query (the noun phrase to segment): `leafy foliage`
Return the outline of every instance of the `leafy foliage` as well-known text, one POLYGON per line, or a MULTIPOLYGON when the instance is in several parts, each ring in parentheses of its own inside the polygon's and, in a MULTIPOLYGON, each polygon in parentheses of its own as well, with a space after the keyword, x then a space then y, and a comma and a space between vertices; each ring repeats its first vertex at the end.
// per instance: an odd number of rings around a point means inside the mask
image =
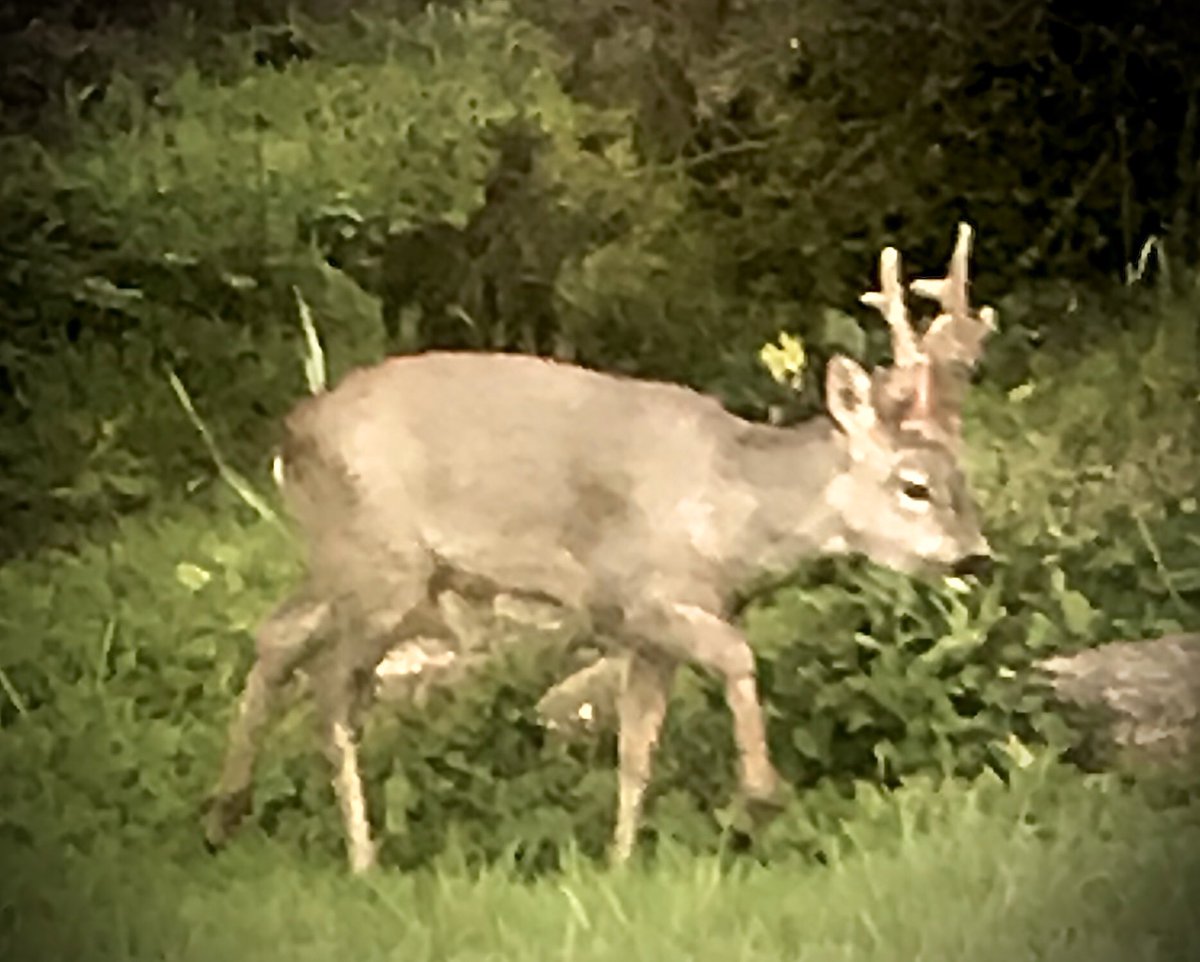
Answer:
MULTIPOLYGON (((889 6, 758 3, 713 26, 696 3, 665 30, 605 3, 548 6, 528 0, 320 24, 298 21, 310 54, 249 68, 261 35, 237 35, 147 77, 118 71, 67 114, 62 141, 10 138, 0 188, 0 277, 6 338, 0 348, 0 502, 6 515, 0 585, 1 839, 97 852, 135 842, 186 853, 198 845, 193 823, 222 751, 223 726, 249 660, 253 625, 297 573, 289 541, 214 484, 212 465, 168 386, 167 369, 179 374, 234 465, 263 481, 274 419, 303 391, 298 304, 310 305, 328 345, 334 377, 384 351, 386 328, 419 313, 411 349, 462 337, 468 346, 549 350, 603 367, 691 382, 754 414, 782 400, 757 361, 762 342, 793 330, 810 354, 794 404, 811 413, 825 356, 838 349, 876 360, 887 336, 845 314, 883 242, 895 239, 924 271, 941 262, 947 224, 964 212, 980 225, 982 285, 1039 262, 1077 268, 1113 219, 1053 185, 1093 188, 1080 143, 1067 170, 1043 163, 1051 122, 1030 84, 1070 80, 1037 18, 1002 35, 972 28, 1008 13, 1005 4, 889 6), (416 268, 396 238, 432 225, 462 249, 436 262, 450 280, 410 291, 416 268), (545 311, 547 330, 525 332, 529 305, 545 311)), ((1167 284, 1119 291, 1095 278, 1091 301, 1068 284, 1021 285, 1000 302, 1002 328, 967 413, 970 460, 1002 566, 990 584, 960 592, 854 566, 816 565, 749 603, 745 621, 759 651, 774 753, 803 797, 752 842, 732 805, 732 742, 715 687, 693 676, 683 685, 665 737, 652 822, 661 837, 697 851, 744 846, 757 856, 821 855, 854 843, 842 819, 881 809, 874 785, 955 796, 964 779, 1020 778, 1032 750, 1069 741, 1027 671, 1036 658, 1112 637, 1195 627, 1200 618, 1195 299, 1187 263, 1174 263, 1167 284)), ((429 706, 377 710, 367 735, 366 768, 390 861, 411 868, 459 854, 471 865, 512 856, 529 872, 554 864, 573 844, 597 854, 607 839, 614 794, 612 735, 573 744, 548 736, 532 719, 537 696, 560 675, 554 660, 531 656, 503 662, 429 706)), ((304 712, 290 713, 262 762, 254 822, 269 837, 337 853, 341 834, 304 712)), ((1121 194, 1121 175, 1105 167, 1096 182, 1121 194)), ((879 815, 880 834, 895 836, 894 807, 879 815)))

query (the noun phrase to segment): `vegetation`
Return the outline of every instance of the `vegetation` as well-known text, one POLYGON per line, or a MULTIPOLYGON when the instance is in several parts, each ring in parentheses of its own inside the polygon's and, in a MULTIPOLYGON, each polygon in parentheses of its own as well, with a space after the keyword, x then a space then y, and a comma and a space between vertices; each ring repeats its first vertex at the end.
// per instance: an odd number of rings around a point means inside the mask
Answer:
POLYGON ((1085 23, 1061 0, 943 4, 803 3, 616 5, 603 2, 311 3, 237 19, 229 6, 121 8, 108 23, 72 24, 73 5, 46 6, 40 26, 15 18, 0 144, 0 725, 0 954, 6 958, 423 957, 693 957, 1169 959, 1187 957, 1185 910, 1200 894, 1196 787, 1082 773, 1073 734, 1029 669, 1037 659, 1109 640, 1200 629, 1200 346, 1196 323, 1197 84, 1183 55, 1193 20, 1156 11, 1133 41, 1129 25, 1085 23), (568 741, 540 728, 533 707, 561 667, 517 656, 425 706, 387 706, 372 713, 363 753, 387 871, 366 883, 343 879, 338 819, 302 702, 267 744, 248 833, 215 860, 201 852, 198 823, 258 621, 298 573, 288 531, 226 484, 225 465, 270 501, 269 462, 277 418, 305 391, 305 312, 321 334, 333 378, 390 350, 448 347, 532 350, 704 388, 750 416, 782 404, 797 418, 820 406, 817 376, 833 351, 881 361, 887 332, 855 304, 885 243, 902 248, 911 274, 939 269, 960 216, 977 226, 977 299, 998 305, 1001 325, 967 406, 968 458, 1000 567, 978 587, 923 583, 856 563, 815 563, 748 599, 744 620, 758 651, 773 751, 798 798, 777 820, 752 832, 733 805, 732 734, 712 681, 688 676, 673 704, 652 797, 643 865, 612 875, 597 864, 614 815, 613 734, 568 741), (810 361, 796 397, 769 379, 757 356, 783 330, 800 336, 810 361), (220 466, 171 387, 175 374, 212 437, 220 466))
POLYGON ((29 884, 22 913, 0 944, 8 958, 175 959, 188 962, 220 958, 322 960, 347 954, 359 959, 573 958, 578 959, 879 959, 1052 959, 1058 962, 1122 962, 1129 959, 1185 959, 1193 956, 1196 938, 1182 927, 1200 891, 1194 863, 1180 867, 1178 852, 1197 843, 1198 825, 1152 811, 1109 787, 1081 785, 1060 773, 1040 772, 1007 789, 993 783, 972 788, 911 786, 886 799, 877 796, 849 826, 862 834, 863 850, 820 869, 790 861, 729 866, 676 849, 660 853, 658 865, 612 874, 574 856, 556 876, 522 884, 505 862, 469 875, 452 855, 430 870, 352 880, 338 859, 298 870, 294 857, 281 847, 253 839, 218 862, 170 862, 124 851, 118 861, 24 858, 6 865, 11 882, 29 884), (1021 809, 1043 811, 1047 817, 1034 823, 1021 809))

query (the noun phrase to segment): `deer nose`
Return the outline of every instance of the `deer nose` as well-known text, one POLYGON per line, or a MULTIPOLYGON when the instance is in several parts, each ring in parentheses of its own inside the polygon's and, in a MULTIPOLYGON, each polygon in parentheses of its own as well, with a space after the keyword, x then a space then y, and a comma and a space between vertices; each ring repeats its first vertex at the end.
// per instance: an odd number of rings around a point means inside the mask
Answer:
POLYGON ((994 561, 990 551, 972 553, 958 560, 952 567, 952 574, 960 576, 967 576, 984 577, 994 569, 994 561))

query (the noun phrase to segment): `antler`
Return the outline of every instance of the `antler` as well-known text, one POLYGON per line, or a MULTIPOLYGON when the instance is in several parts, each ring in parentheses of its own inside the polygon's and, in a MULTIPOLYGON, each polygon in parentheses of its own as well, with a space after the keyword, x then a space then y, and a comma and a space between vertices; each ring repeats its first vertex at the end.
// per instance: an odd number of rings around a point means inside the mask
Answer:
POLYGON ((883 249, 880 256, 880 290, 867 292, 861 295, 861 302, 879 310, 891 328, 895 363, 901 367, 909 367, 921 361, 921 352, 918 346, 916 334, 911 324, 904 298, 904 287, 900 277, 900 255, 896 248, 888 247, 883 249))
POLYGON ((930 422, 931 373, 929 364, 910 319, 905 301, 904 285, 900 277, 900 254, 894 247, 886 247, 880 254, 880 290, 865 292, 860 298, 863 303, 880 311, 891 329, 894 366, 876 381, 878 388, 876 404, 885 418, 901 417, 906 425, 921 425, 930 422))
POLYGON ((982 307, 976 315, 971 312, 968 297, 970 251, 973 232, 968 224, 960 222, 955 246, 947 275, 939 279, 915 279, 910 286, 913 293, 938 301, 943 311, 931 323, 921 342, 922 349, 935 363, 961 365, 969 369, 974 367, 982 353, 983 343, 996 326, 996 313, 992 307, 982 307))
POLYGON ((959 439, 962 395, 969 372, 981 356, 984 341, 996 325, 995 311, 988 306, 973 314, 968 301, 968 265, 973 229, 961 222, 948 273, 944 278, 914 280, 909 287, 914 293, 938 301, 942 309, 922 337, 918 337, 909 319, 899 272, 899 256, 894 248, 885 248, 880 257, 880 290, 864 293, 862 303, 880 310, 892 331, 894 366, 877 374, 876 401, 883 416, 899 421, 902 428, 947 436, 953 444, 959 439))

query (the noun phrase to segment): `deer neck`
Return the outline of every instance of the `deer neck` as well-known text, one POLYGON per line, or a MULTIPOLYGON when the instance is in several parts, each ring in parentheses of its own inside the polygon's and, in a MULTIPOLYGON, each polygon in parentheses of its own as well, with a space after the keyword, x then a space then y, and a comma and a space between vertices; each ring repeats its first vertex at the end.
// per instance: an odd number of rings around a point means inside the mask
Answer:
POLYGON ((754 506, 740 534, 737 561, 747 574, 790 569, 805 558, 844 553, 847 549, 847 533, 839 512, 830 504, 827 495, 830 485, 845 472, 850 460, 844 436, 827 417, 819 417, 788 429, 754 424, 744 435, 740 449, 739 476, 754 506))

